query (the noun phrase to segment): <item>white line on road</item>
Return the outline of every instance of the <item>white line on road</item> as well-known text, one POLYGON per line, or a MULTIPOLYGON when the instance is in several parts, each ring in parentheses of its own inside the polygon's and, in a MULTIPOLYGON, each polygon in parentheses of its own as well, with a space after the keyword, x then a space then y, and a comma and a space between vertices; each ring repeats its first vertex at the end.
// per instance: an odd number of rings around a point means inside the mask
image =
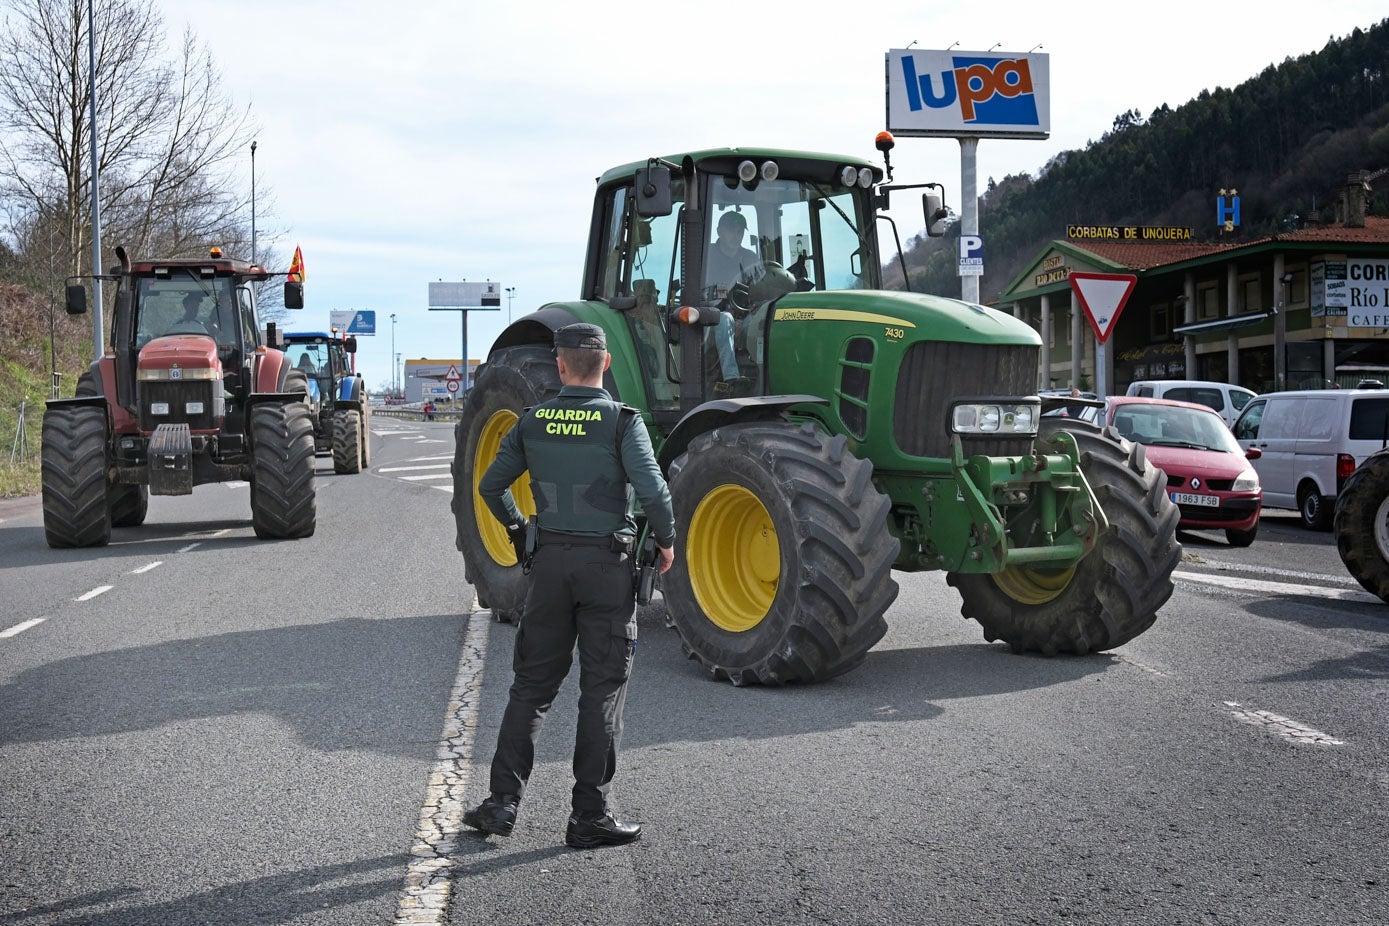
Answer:
POLYGON ((415 481, 428 480, 449 479, 453 478, 451 473, 436 473, 431 474, 397 477, 404 481, 415 481))
POLYGON ((73 600, 80 602, 91 600, 106 592, 111 590, 114 586, 110 585, 106 585, 97 587, 73 600))
POLYGON ((468 774, 476 735, 487 639, 492 620, 490 611, 474 611, 470 619, 442 736, 411 851, 412 857, 395 919, 396 926, 431 926, 442 923, 452 887, 453 867, 449 859, 456 851, 456 840, 460 831, 468 774))
POLYGON ((201 542, 197 542, 185 546, 176 550, 176 553, 184 553, 189 552, 197 548, 201 545, 201 542))
POLYGON ((435 488, 439 490, 448 492, 453 493, 454 489, 453 485, 435 485, 429 487, 435 488))
POLYGON ((1225 701, 1225 705, 1230 708, 1233 716, 1242 722, 1261 727, 1268 731, 1296 743, 1322 745, 1345 745, 1343 741, 1301 723, 1271 712, 1244 708, 1239 702, 1225 701))
POLYGON ((1382 603, 1378 597, 1359 590, 1265 581, 1224 575, 1209 575, 1176 570, 1172 575, 1174 579, 1216 585, 1240 591, 1266 593, 1284 594, 1368 603, 1382 603))
POLYGON ((136 569, 132 570, 130 574, 137 575, 148 572, 161 565, 162 565, 162 561, 154 561, 136 569))
POLYGON ((436 464, 379 468, 375 471, 381 473, 422 470, 450 469, 450 464, 445 463, 441 464, 436 464))
POLYGON ((46 618, 35 618, 13 626, 3 631, 0 631, 0 638, 5 638, 12 637, 44 622, 46 618))

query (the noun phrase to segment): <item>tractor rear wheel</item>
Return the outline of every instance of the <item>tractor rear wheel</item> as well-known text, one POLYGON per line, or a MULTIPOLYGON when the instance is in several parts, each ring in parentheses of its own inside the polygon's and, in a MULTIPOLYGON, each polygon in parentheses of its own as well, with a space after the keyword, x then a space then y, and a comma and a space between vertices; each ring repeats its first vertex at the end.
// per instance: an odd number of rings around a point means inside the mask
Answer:
POLYGON ((332 428, 332 453, 335 472, 339 474, 353 474, 361 472, 364 464, 363 437, 360 413, 353 409, 344 409, 334 412, 332 428))
MULTIPOLYGON (((553 353, 544 345, 523 345, 499 351, 479 370, 475 385, 469 391, 455 432, 456 448, 452 468, 454 487, 452 502, 456 526, 456 546, 464 556, 465 580, 474 586, 480 603, 486 601, 499 621, 517 621, 524 603, 527 583, 505 529, 484 504, 478 491, 479 482, 498 452, 503 436, 515 425, 524 409, 554 397, 561 386, 553 353)), ((529 483, 524 475, 509 487, 523 516, 530 517, 536 509, 529 483)))
POLYGON ((112 525, 111 513, 107 499, 108 426, 105 406, 53 406, 45 411, 42 428, 41 475, 45 537, 50 547, 59 548, 103 546, 109 543, 112 525))
POLYGON ((1369 456, 1347 479, 1336 500, 1333 528, 1340 557, 1350 573, 1366 590, 1389 603, 1389 452, 1382 451, 1369 456))
POLYGON ((312 536, 316 526, 316 492, 314 462, 315 452, 310 410, 304 402, 261 402, 251 409, 252 462, 251 489, 252 522, 257 537, 265 539, 297 539, 312 536))
POLYGON ((134 527, 143 524, 147 516, 149 495, 148 486, 143 484, 113 486, 108 496, 108 503, 113 527, 134 527))
POLYGON ((688 657, 699 661, 711 675, 738 685, 821 681, 857 666, 886 632, 885 612, 899 591, 890 571, 901 546, 887 529, 890 500, 872 485, 872 464, 849 453, 843 436, 831 437, 810 424, 746 423, 725 427, 697 436, 671 467, 670 485, 679 540, 675 564, 663 579, 665 604, 688 657))
POLYGON ((1011 566, 996 574, 948 574, 947 581, 963 595, 962 616, 981 623, 986 641, 1003 640, 1016 652, 1035 651, 1048 655, 1100 651, 1117 647, 1146 631, 1173 590, 1171 575, 1180 558, 1181 548, 1175 537, 1180 513, 1166 494, 1164 473, 1147 462, 1143 446, 1120 439, 1116 432, 1068 420, 1044 418, 1038 444, 1044 451, 1062 429, 1073 435, 1080 451, 1081 468, 1109 522, 1091 553, 1075 565, 1057 570, 1034 565, 1011 566))

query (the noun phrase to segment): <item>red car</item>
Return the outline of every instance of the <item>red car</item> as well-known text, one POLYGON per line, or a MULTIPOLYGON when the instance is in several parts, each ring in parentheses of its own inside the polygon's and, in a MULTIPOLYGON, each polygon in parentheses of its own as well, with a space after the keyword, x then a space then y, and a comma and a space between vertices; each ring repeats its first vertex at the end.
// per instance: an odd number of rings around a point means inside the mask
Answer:
POLYGON ((1148 460, 1168 474, 1168 494, 1180 509, 1180 529, 1224 530, 1228 543, 1238 547, 1250 546, 1256 537, 1263 496, 1258 475, 1248 461, 1260 455, 1260 450, 1244 451, 1221 416, 1207 406, 1185 402, 1126 396, 1108 397, 1102 413, 1105 424, 1115 427, 1122 436, 1145 446, 1148 460))

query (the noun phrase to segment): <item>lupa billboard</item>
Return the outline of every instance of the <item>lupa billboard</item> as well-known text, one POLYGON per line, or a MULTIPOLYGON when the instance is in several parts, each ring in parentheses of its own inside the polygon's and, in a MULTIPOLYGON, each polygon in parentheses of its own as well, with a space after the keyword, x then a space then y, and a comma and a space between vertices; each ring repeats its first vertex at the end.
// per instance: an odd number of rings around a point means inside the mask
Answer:
POLYGON ((1049 137, 1049 55, 1041 53, 1018 54, 958 51, 900 50, 889 50, 886 61, 887 127, 892 133, 907 136, 1045 138, 1049 137))

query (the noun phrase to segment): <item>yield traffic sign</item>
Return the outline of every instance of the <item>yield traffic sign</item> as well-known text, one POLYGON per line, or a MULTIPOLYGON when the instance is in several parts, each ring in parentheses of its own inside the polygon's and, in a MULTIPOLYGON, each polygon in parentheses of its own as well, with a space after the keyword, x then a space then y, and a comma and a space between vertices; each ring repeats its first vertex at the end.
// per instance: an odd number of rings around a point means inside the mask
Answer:
POLYGON ((1088 318, 1099 344, 1106 342, 1119 315, 1136 285, 1137 276, 1126 274, 1110 274, 1072 271, 1069 275, 1069 282, 1088 318))

